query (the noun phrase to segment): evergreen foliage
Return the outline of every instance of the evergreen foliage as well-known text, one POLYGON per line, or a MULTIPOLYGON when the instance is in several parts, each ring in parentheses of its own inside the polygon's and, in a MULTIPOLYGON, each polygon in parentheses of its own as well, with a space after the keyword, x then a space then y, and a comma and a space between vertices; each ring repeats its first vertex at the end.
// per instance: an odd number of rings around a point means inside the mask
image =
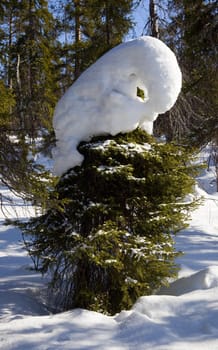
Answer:
POLYGON ((76 80, 82 72, 98 59, 103 54, 113 47, 121 43, 124 37, 132 26, 131 12, 135 1, 129 0, 73 0, 61 1, 59 12, 57 16, 59 19, 59 28, 64 38, 62 46, 62 54, 65 59, 63 62, 64 72, 64 81, 66 85, 65 88, 72 84, 72 81, 76 80))
POLYGON ((123 1, 77 0, 72 1, 66 0, 62 1, 30 0, 19 1, 11 0, 2 0, 0 6, 0 113, 0 175, 5 183, 12 189, 22 191, 21 196, 25 193, 28 199, 36 196, 37 204, 40 196, 43 202, 47 195, 44 191, 47 187, 44 177, 48 180, 46 171, 29 161, 30 154, 38 151, 38 137, 44 138, 44 149, 48 154, 54 138, 52 126, 52 117, 57 100, 80 74, 101 55, 113 46, 121 42, 131 25, 130 13, 132 8, 132 0, 123 1), (11 134, 16 142, 11 142, 11 134), (40 175, 42 179, 40 192, 40 175))
POLYGON ((0 80, 0 130, 1 134, 5 131, 10 123, 11 117, 11 110, 15 103, 15 100, 13 94, 11 90, 5 86, 2 80, 0 80))
POLYGON ((51 118, 53 114, 54 107, 57 101, 57 83, 58 76, 57 63, 55 48, 57 41, 52 14, 48 10, 48 6, 47 1, 43 0, 38 1, 32 0, 27 0, 20 2, 11 0, 2 2, 2 12, 0 20, 0 33, 1 37, 0 56, 0 67, 3 79, 13 92, 15 100, 15 104, 13 110, 13 119, 11 122, 10 129, 17 133, 24 135, 28 135, 33 138, 37 136, 39 131, 43 129, 51 130, 51 118))
POLYGON ((49 287, 50 297, 56 297, 55 304, 62 310, 80 307, 112 314, 131 306, 139 296, 150 294, 166 283, 168 278, 176 276, 177 268, 174 259, 179 254, 175 250, 173 236, 184 227, 190 209, 195 204, 184 201, 186 195, 191 192, 194 184, 193 177, 196 173, 196 167, 190 164, 191 154, 187 150, 172 144, 159 144, 143 131, 137 130, 127 134, 120 134, 114 137, 108 136, 95 137, 89 142, 81 142, 77 149, 85 156, 82 165, 71 169, 60 178, 55 190, 51 195, 51 205, 45 214, 23 225, 25 243, 37 269, 44 273, 49 272, 51 279, 49 287))
POLYGON ((204 145, 217 137, 218 128, 217 117, 218 106, 217 93, 217 50, 218 44, 217 0, 208 1, 198 0, 171 0, 167 2, 168 4, 168 16, 169 16, 165 30, 161 30, 161 37, 173 50, 176 54, 183 74, 183 89, 174 107, 162 117, 158 118, 154 129, 166 135, 169 140, 176 139, 185 139, 185 141, 198 146, 204 145))

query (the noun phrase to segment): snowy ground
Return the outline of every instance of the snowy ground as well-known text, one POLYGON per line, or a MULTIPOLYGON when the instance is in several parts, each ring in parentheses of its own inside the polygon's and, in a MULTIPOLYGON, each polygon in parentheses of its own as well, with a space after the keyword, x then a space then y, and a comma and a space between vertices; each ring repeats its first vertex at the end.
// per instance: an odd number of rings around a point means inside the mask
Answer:
MULTIPOLYGON (((213 170, 206 172, 199 178, 200 187, 198 191, 205 197, 204 203, 193 213, 190 227, 179 234, 176 240, 178 249, 186 253, 178 259, 181 269, 178 280, 171 284, 170 289, 162 290, 161 295, 155 295, 140 298, 131 310, 122 312, 114 317, 110 317, 97 313, 79 309, 55 315, 49 314, 39 297, 38 289, 43 290, 43 282, 40 276, 30 270, 31 262, 22 248, 22 238, 19 230, 11 226, 6 227, 2 225, 4 217, 1 213, 0 220, 0 350, 88 350, 185 350, 218 350, 218 197, 213 180, 213 170)), ((12 218, 17 212, 20 217, 29 215, 29 208, 22 205, 21 201, 17 199, 13 208, 5 201, 4 209, 12 218)), ((1 194, 7 195, 6 188, 1 188, 1 194)))

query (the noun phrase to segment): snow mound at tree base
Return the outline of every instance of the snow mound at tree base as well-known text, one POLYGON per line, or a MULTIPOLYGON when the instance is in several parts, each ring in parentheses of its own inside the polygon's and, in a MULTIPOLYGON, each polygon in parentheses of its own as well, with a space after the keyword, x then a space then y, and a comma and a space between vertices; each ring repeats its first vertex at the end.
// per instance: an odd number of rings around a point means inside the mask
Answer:
POLYGON ((201 270, 189 276, 181 278, 170 284, 169 288, 161 288, 160 292, 157 294, 162 295, 174 295, 176 296, 191 292, 197 290, 215 288, 213 287, 218 287, 218 266, 211 266, 209 267, 201 270))

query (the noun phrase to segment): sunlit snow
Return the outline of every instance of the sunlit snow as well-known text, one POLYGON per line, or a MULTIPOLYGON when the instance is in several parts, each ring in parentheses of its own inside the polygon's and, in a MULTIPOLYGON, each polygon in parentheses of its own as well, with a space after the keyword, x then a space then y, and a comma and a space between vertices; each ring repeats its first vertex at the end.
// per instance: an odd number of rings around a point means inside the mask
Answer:
POLYGON ((181 73, 174 53, 161 41, 153 37, 145 36, 119 45, 108 52, 82 74, 59 101, 55 111, 53 123, 56 136, 57 144, 53 152, 54 160, 54 171, 57 175, 61 175, 71 167, 81 164, 83 157, 77 150, 78 143, 83 140, 88 140, 93 136, 104 134, 116 135, 121 132, 128 132, 140 127, 152 134, 153 123, 159 113, 164 113, 174 105, 181 88, 181 73), (144 98, 137 97, 137 87, 144 91, 144 98))

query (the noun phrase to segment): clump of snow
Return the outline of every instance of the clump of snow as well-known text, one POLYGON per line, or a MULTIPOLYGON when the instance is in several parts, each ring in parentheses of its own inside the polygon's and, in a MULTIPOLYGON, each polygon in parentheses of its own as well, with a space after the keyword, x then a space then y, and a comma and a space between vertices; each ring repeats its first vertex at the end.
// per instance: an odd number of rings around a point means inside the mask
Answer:
POLYGON ((164 113, 174 105, 181 88, 181 73, 174 53, 161 41, 152 37, 145 36, 122 44, 114 48, 100 58, 97 62, 87 69, 62 97, 57 105, 54 116, 53 124, 57 140, 57 145, 53 152, 54 162, 54 171, 57 175, 61 175, 70 168, 81 164, 83 157, 76 149, 80 141, 88 141, 91 137, 106 134, 116 135, 121 132, 129 132, 139 127, 150 133, 152 132, 153 124, 159 113, 164 113), (144 91, 144 99, 137 96, 137 87, 144 91))

